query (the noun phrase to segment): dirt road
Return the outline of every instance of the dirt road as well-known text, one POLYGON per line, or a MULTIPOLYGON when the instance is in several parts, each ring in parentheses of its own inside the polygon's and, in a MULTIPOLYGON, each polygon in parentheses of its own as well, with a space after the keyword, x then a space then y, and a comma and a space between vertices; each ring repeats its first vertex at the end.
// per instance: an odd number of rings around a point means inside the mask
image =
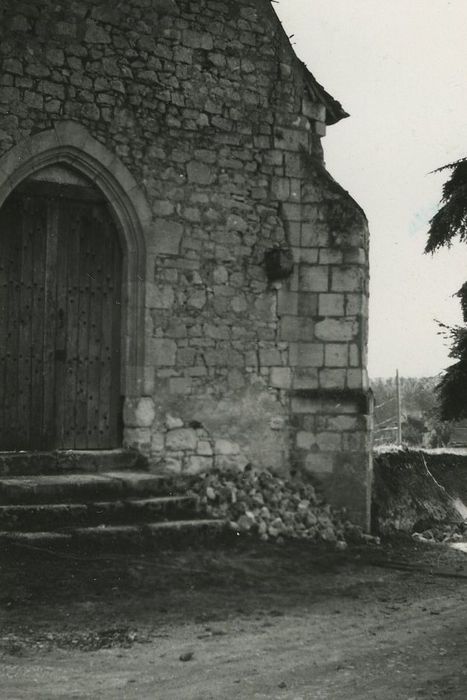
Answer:
POLYGON ((319 700, 404 700, 426 698, 467 698, 467 555, 438 547, 409 546, 333 553, 304 547, 249 546, 237 548, 194 551, 169 555, 104 553, 90 562, 83 553, 77 559, 22 552, 5 558, 0 569, 2 630, 0 639, 1 661, 0 698, 7 700, 69 698, 188 700, 319 700))

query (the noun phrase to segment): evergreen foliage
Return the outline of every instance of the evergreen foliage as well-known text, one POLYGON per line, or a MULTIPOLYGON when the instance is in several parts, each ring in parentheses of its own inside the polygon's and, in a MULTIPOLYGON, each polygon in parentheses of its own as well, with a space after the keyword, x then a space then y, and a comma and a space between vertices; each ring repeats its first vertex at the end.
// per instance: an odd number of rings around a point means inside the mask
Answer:
POLYGON ((467 159, 463 159, 451 164, 447 165, 435 172, 439 172, 448 169, 452 171, 450 177, 444 185, 442 192, 441 207, 431 220, 425 252, 432 253, 444 246, 449 246, 457 235, 461 241, 467 241, 467 159))
MULTIPOLYGON (((444 246, 449 246, 457 235, 461 241, 467 241, 467 159, 462 159, 456 162, 440 168, 437 172, 447 169, 451 171, 450 177, 443 186, 441 205, 439 210, 431 220, 425 252, 432 253, 444 246)), ((449 327, 439 324, 452 343, 449 356, 456 361, 446 369, 437 387, 437 391, 440 403, 440 418, 446 421, 467 419, 467 281, 461 288, 456 294, 460 299, 465 327, 449 327)))
POLYGON ((437 387, 437 391, 440 402, 440 415, 441 419, 446 421, 467 419, 467 327, 459 327, 449 328, 445 327, 451 339, 452 344, 449 356, 457 361, 446 369, 437 387))

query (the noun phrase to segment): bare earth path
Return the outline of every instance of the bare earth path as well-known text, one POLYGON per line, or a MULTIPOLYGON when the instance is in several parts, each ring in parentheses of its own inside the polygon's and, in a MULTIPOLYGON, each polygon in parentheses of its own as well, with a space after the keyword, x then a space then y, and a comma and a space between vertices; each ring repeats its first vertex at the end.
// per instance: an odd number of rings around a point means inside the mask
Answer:
POLYGON ((353 550, 337 554, 304 546, 246 546, 165 554, 137 553, 124 555, 106 552, 90 558, 82 553, 71 558, 16 550, 3 557, 0 571, 0 696, 2 700, 70 698, 188 700, 262 699, 267 700, 404 700, 424 698, 467 698, 467 555, 439 547, 425 548, 411 544, 395 548, 353 550))

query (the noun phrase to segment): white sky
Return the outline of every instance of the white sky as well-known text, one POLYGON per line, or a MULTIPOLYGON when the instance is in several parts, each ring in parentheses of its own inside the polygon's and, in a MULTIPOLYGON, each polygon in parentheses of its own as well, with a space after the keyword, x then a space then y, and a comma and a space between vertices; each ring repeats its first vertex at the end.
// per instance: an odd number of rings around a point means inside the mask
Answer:
POLYGON ((452 362, 447 356, 448 346, 439 335, 435 318, 451 324, 461 322, 459 300, 451 297, 467 279, 467 245, 458 244, 431 257, 423 254, 429 220, 437 208, 445 175, 430 175, 433 169, 467 155, 467 0, 280 0, 274 6, 294 44, 296 52, 326 89, 343 104, 351 117, 330 128, 323 142, 328 170, 359 202, 368 216, 371 236, 370 373, 372 377, 392 375, 397 367, 403 376, 426 376, 436 374, 452 362))

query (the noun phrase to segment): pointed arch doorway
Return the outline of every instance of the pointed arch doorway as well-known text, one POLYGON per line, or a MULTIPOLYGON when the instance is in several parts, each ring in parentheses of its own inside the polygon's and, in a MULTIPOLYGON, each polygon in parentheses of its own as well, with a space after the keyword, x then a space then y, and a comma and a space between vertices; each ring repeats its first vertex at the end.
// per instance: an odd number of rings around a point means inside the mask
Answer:
POLYGON ((18 185, 0 208, 0 450, 96 449, 113 448, 121 445, 121 329, 122 251, 114 220, 102 192, 77 171, 59 166, 44 168, 18 185))

